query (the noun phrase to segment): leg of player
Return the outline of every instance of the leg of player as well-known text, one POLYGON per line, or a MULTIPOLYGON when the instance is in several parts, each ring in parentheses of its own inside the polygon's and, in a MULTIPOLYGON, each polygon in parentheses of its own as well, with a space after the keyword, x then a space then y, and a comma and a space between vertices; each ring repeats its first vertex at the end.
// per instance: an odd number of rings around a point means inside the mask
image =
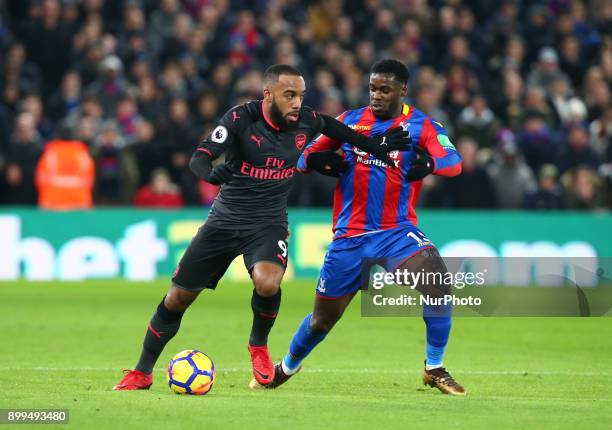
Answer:
POLYGON ((254 377, 259 383, 264 385, 270 383, 274 377, 274 366, 270 358, 267 343, 269 334, 274 324, 281 302, 281 291, 280 286, 284 271, 283 267, 275 263, 262 261, 255 264, 251 274, 253 281, 254 287, 251 303, 253 314, 253 320, 248 349, 251 355, 254 377))
MULTIPOLYGON (((443 358, 451 328, 451 306, 434 306, 426 305, 423 309, 423 317, 426 327, 426 353, 425 368, 423 374, 423 383, 432 387, 436 387, 445 394, 460 395, 465 395, 465 389, 459 384, 454 379, 443 366, 443 358)), ((444 275, 448 271, 444 262, 436 248, 429 247, 422 250, 406 261, 399 269, 413 272, 436 273, 444 275)), ((439 297, 450 292, 446 285, 431 285, 423 284, 417 286, 417 290, 424 295, 439 297)))
POLYGON ((316 295, 313 312, 307 315, 302 322, 291 342, 289 350, 282 361, 282 368, 285 374, 292 375, 298 371, 302 362, 306 357, 327 335, 342 315, 354 296, 354 293, 346 296, 334 299, 324 298, 316 295))
POLYGON ((177 333, 185 310, 191 305, 198 295, 200 291, 190 291, 173 285, 158 306, 149 324, 144 340, 140 358, 134 370, 128 371, 122 381, 112 389, 117 390, 125 390, 148 389, 152 384, 152 370, 165 346, 177 333))
POLYGON ((265 386, 265 388, 276 388, 284 383, 301 369, 301 363, 309 354, 327 335, 340 318, 351 301, 355 294, 352 294, 332 299, 320 296, 316 296, 313 312, 308 314, 301 323, 290 344, 289 350, 281 362, 275 366, 275 373, 274 380, 265 386))

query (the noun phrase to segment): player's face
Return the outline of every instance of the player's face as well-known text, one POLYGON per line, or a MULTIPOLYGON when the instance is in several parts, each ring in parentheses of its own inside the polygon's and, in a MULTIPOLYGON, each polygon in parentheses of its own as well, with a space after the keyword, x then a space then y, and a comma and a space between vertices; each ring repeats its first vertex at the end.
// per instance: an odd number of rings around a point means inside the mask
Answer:
POLYGON ((377 118, 386 119, 399 116, 401 112, 402 100, 405 96, 407 91, 407 87, 395 79, 394 75, 374 73, 370 75, 369 92, 370 106, 374 114, 377 118))
POLYGON ((283 128, 290 128, 296 125, 299 119, 299 115, 306 89, 303 77, 290 75, 280 75, 278 81, 264 89, 264 99, 270 106, 270 111, 273 121, 283 128))

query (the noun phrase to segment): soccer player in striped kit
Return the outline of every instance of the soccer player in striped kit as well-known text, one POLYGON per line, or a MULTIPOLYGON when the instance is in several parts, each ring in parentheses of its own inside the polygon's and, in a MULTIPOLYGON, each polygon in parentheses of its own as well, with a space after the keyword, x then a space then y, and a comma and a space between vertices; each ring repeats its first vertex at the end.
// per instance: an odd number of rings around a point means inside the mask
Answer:
MULTIPOLYGON (((412 150, 390 153, 396 168, 391 167, 349 144, 321 136, 305 150, 298 163, 298 169, 304 172, 314 170, 339 178, 334 198, 333 219, 334 241, 330 244, 318 281, 313 312, 307 315, 299 327, 283 360, 275 366, 275 379, 263 388, 276 388, 300 370, 302 361, 326 336, 340 317, 360 287, 362 258, 399 258, 400 267, 411 271, 448 272, 436 248, 418 228, 415 207, 422 184, 422 178, 429 174, 445 176, 457 176, 461 171, 461 159, 448 137, 442 125, 415 108, 402 102, 406 95, 409 72, 401 62, 394 60, 381 60, 372 67, 370 77, 370 105, 363 108, 344 112, 338 119, 358 132, 370 136, 382 134, 398 125, 409 131, 412 141, 412 150), (340 148, 343 152, 342 156, 337 153, 340 148)), ((448 394, 464 395, 465 391, 441 364, 451 327, 450 309, 429 309, 425 306, 423 318, 426 325, 427 346, 423 382, 448 394)), ((263 387, 253 379, 250 386, 256 388, 263 387)))

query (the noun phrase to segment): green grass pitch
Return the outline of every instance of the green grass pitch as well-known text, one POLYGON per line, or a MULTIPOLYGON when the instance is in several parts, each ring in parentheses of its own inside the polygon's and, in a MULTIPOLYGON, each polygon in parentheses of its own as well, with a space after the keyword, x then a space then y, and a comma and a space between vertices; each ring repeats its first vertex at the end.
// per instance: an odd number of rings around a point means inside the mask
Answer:
MULTIPOLYGON (((167 280, 149 283, 102 281, 75 283, 0 283, 0 408, 69 408, 71 424, 60 426, 78 429, 164 428, 239 429, 251 428, 336 429, 422 428, 485 429, 610 428, 612 421, 612 318, 456 318, 444 363, 468 390, 467 398, 450 397, 420 384, 420 375, 424 353, 424 325, 420 318, 361 318, 358 297, 336 328, 306 361, 303 371, 278 391, 249 391, 250 365, 246 347, 251 318, 250 303, 251 285, 223 281, 216 292, 205 291, 185 316, 179 334, 168 344, 155 371, 155 382, 150 391, 115 392, 110 389, 122 376, 121 369, 134 366, 148 321, 167 286, 167 280), (216 385, 206 397, 174 395, 165 383, 164 367, 174 353, 191 348, 201 349, 213 358, 218 371, 216 385)), ((269 342, 274 360, 282 357, 295 330, 312 305, 315 282, 287 282, 283 288, 283 305, 269 342)))

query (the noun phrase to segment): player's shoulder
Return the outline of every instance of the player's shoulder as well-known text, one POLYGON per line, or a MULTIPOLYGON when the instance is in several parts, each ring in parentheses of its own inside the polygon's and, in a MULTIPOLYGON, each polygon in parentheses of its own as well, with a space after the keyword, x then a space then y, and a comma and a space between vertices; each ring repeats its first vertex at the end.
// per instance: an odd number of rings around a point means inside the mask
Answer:
POLYGON ((302 105, 300 109, 300 120, 301 126, 318 128, 319 130, 323 127, 324 121, 321 115, 318 111, 311 107, 306 105, 302 105))
POLYGON ((239 115, 244 114, 244 117, 241 116, 240 119, 251 120, 256 120, 261 114, 261 101, 253 100, 230 108, 226 114, 227 115, 231 114, 233 117, 233 112, 239 115))
POLYGON ((301 117, 305 119, 308 119, 315 118, 315 119, 320 116, 319 112, 315 110, 315 109, 311 107, 306 105, 302 105, 300 109, 301 117))
POLYGON ((444 129, 444 125, 434 117, 426 113, 412 105, 405 105, 407 108, 407 112, 404 114, 409 117, 409 122, 414 123, 426 124, 430 125, 438 131, 444 129))
POLYGON ((365 106, 354 109, 350 109, 343 112, 337 117, 338 120, 346 124, 354 124, 360 121, 368 121, 366 120, 374 121, 373 115, 364 115, 369 111, 371 112, 369 106, 365 106))
POLYGON ((256 121, 261 115, 261 101, 251 101, 230 108, 223 116, 223 120, 222 121, 225 125, 234 129, 243 129, 248 125, 256 121))

